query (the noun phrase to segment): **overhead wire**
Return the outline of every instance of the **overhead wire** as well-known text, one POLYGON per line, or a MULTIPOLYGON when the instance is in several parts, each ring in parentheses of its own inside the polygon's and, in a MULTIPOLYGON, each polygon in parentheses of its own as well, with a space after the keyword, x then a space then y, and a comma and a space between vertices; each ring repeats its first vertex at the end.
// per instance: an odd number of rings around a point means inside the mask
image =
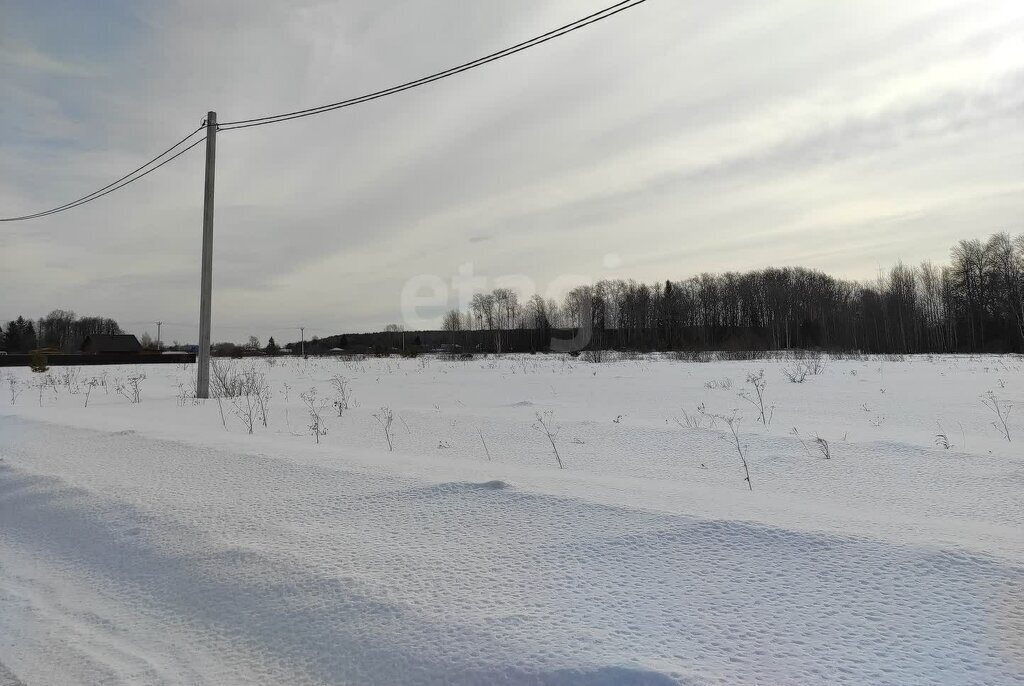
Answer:
POLYGON ((0 222, 7 222, 33 219, 69 210, 97 199, 121 188, 145 176, 173 160, 199 143, 205 140, 205 136, 200 138, 184 149, 152 168, 137 176, 133 176, 167 155, 180 146, 205 127, 205 123, 191 132, 173 145, 142 165, 105 186, 85 196, 51 209, 23 216, 0 218, 0 222))
MULTIPOLYGON (((539 45, 608 18, 645 2, 647 0, 622 0, 615 4, 535 37, 490 54, 448 69, 385 89, 340 101, 306 109, 260 117, 223 122, 217 126, 217 131, 223 131, 260 126, 311 116, 363 103, 431 83, 481 66, 539 45)), ((164 158, 187 141, 206 126, 205 122, 169 148, 150 160, 107 185, 75 200, 47 210, 20 216, 0 218, 0 222, 8 222, 30 220, 69 210, 91 202, 133 183, 165 165, 187 152, 206 139, 205 135, 169 157, 164 158)))
POLYGON ((344 100, 315 107, 274 115, 224 122, 219 124, 218 131, 225 131, 266 125, 315 115, 363 103, 431 83, 484 65, 549 41, 610 17, 641 4, 647 0, 623 0, 606 8, 535 37, 469 62, 411 81, 385 89, 344 100))

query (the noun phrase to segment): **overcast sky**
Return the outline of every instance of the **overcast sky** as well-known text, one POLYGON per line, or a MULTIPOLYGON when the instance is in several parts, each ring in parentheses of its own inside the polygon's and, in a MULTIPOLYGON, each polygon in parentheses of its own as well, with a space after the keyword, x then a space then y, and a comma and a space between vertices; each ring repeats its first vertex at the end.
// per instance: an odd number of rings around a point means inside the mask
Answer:
MULTIPOLYGON (((401 295, 411 276, 434 274, 449 285, 465 264, 487 289, 509 274, 527 278, 546 295, 579 278, 681 279, 703 272, 802 264, 848 278, 872 278, 896 261, 945 260, 955 240, 1024 229, 1024 3, 1019 0, 882 2, 650 0, 641 6, 558 40, 451 79, 353 108, 287 123, 223 133, 218 136, 213 325, 214 340, 297 339, 289 327, 306 324, 307 335, 376 329, 401 320, 401 295)), ((473 59, 612 4, 610 0, 454 0, 310 2, 0 0, 0 216, 51 208, 107 184, 194 129, 210 108, 224 121, 298 109, 372 91, 473 59)), ((82 208, 29 222, 0 224, 0 317, 39 316, 56 307, 117 318, 131 332, 156 331, 152 320, 165 320, 163 340, 196 340, 204 157, 201 146, 142 181, 82 208)))

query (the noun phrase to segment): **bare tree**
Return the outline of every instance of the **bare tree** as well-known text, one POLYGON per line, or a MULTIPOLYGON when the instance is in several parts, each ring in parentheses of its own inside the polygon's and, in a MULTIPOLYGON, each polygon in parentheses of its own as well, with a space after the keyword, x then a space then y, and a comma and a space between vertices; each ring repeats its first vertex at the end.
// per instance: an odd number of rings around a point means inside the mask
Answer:
MULTIPOLYGON (((478 328, 487 330, 491 332, 495 332, 495 302, 493 294, 478 293, 473 296, 471 303, 471 310, 478 323, 478 328)), ((500 336, 495 340, 496 348, 496 352, 500 352, 500 336)))
POLYGON ((458 309, 450 309, 445 315, 443 319, 442 326, 443 330, 449 333, 449 344, 455 346, 456 333, 462 329, 462 319, 458 309))
POLYGON ((385 331, 391 334, 391 347, 397 347, 396 343, 397 341, 395 335, 401 333, 402 350, 405 351, 405 329, 404 325, 392 323, 394 324, 389 324, 385 327, 385 331))

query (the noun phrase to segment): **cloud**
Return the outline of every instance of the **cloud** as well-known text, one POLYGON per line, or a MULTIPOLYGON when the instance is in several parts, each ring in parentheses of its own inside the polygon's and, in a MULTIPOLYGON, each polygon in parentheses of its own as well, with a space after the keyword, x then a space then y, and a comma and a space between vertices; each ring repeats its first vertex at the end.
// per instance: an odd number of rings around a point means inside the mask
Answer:
POLYGON ((16 47, 7 45, 0 48, 0 64, 4 64, 11 68, 50 75, 81 78, 94 78, 97 73, 94 68, 78 63, 62 60, 51 55, 40 52, 30 47, 16 47))
MULTIPOLYGON (((712 271, 800 263, 854 278, 869 278, 894 260, 943 259, 953 239, 1021 228, 1024 134, 1019 125, 1024 93, 1024 12, 1017 2, 955 0, 897 3, 745 2, 727 4, 652 2, 544 46, 430 86, 338 112, 282 124, 221 133, 218 139, 214 338, 228 338, 299 323, 329 331, 378 328, 399 318, 402 287, 415 274, 436 274, 448 283, 465 262, 491 283, 501 275, 522 274, 542 288, 566 274, 611 275, 654 281, 712 271), (613 271, 603 266, 610 252, 622 257, 613 271)), ((232 0, 199 5, 189 2, 114 4, 106 15, 74 15, 75 22, 15 14, 0 39, 18 33, 17 51, 5 40, 0 65, 11 93, 0 112, 0 123, 13 133, 0 142, 0 206, 9 214, 51 206, 104 185, 192 129, 211 107, 222 121, 313 106, 399 83, 493 51, 605 6, 596 0, 500 2, 296 3, 232 0)), ((0 226, 0 287, 6 295, 3 315, 36 314, 61 306, 143 322, 154 317, 176 322, 178 339, 188 339, 197 308, 202 147, 125 190, 84 207, 29 224, 0 226)))

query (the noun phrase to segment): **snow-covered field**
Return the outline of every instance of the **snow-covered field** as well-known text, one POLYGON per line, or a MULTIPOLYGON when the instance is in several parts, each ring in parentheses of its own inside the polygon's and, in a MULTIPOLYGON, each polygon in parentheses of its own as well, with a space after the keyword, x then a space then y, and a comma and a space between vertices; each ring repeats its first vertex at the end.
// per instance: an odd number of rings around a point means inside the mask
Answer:
POLYGON ((195 367, 170 365, 50 370, 51 385, 24 368, 0 374, 0 683, 51 684, 1024 684, 1024 358, 950 357, 833 361, 798 385, 784 378, 785 360, 691 363, 656 357, 593 363, 561 356, 512 356, 451 362, 433 358, 254 362, 269 387, 266 428, 257 405, 251 436, 235 400, 196 402, 187 397, 195 367), (315 386, 327 432, 316 443, 302 396, 315 386), (752 491, 725 419, 736 410, 752 491), (139 370, 145 372, 137 404, 114 389, 139 370), (983 396, 991 391, 1008 414, 1009 442, 983 396), (764 369, 765 426, 748 376, 764 369), (350 407, 338 416, 333 376, 346 380, 350 407), (564 469, 538 424, 538 413, 549 426, 564 469), (385 406, 393 413, 390 452, 383 425, 385 406))

